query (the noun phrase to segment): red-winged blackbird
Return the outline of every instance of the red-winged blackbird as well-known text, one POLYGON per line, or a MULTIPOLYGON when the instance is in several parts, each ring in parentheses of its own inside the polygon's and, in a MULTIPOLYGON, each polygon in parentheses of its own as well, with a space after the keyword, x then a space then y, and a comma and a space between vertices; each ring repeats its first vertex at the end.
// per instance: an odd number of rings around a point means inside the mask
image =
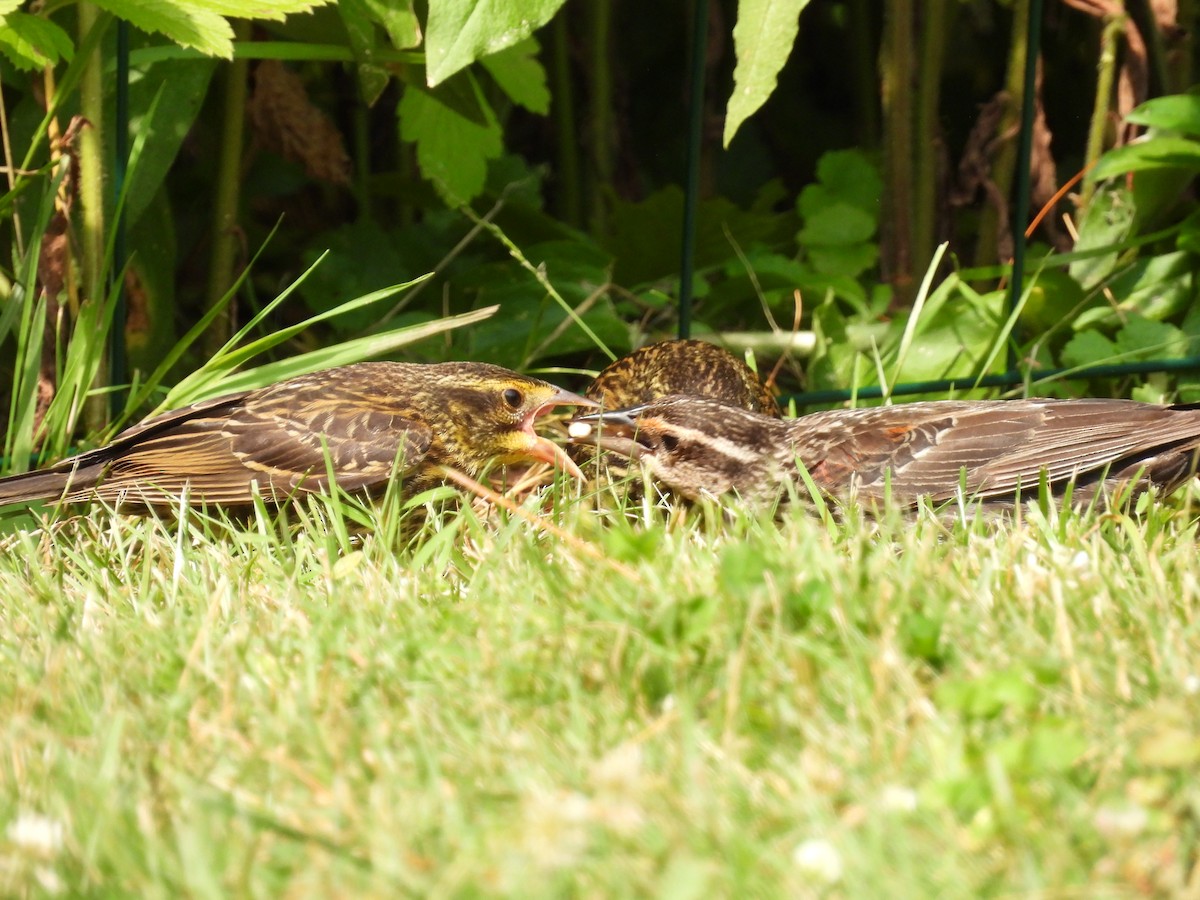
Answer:
POLYGON ((320 492, 328 488, 328 465, 341 489, 378 491, 397 473, 412 492, 436 483, 444 466, 475 477, 488 462, 551 461, 579 474, 560 447, 533 431, 537 417, 556 405, 595 405, 590 401, 542 381, 490 365, 474 363, 419 364, 376 362, 350 365, 309 374, 256 390, 211 399, 149 419, 121 433, 111 443, 45 469, 0 480, 0 505, 56 498, 71 502, 101 499, 121 506, 170 507, 186 489, 194 503, 236 506, 251 503, 256 491, 269 501, 279 502, 298 492, 320 492))
POLYGON ((819 412, 792 420, 778 420, 709 400, 691 397, 668 397, 630 409, 577 417, 570 428, 571 438, 638 461, 653 478, 689 499, 733 492, 758 500, 776 500, 791 481, 804 496, 796 460, 803 464, 821 492, 836 498, 855 496, 870 506, 887 498, 910 506, 923 497, 936 504, 958 496, 1010 504, 1020 492, 1036 496, 1043 481, 1058 495, 1071 483, 1073 503, 1088 502, 1096 493, 1154 486, 1168 493, 1195 475, 1200 447, 1200 406, 1157 406, 1125 400, 1083 399, 1079 400, 941 401, 819 412))
POLYGON ((667 340, 643 347, 617 360, 601 371, 584 393, 587 397, 601 404, 603 409, 621 409, 675 394, 709 398, 756 412, 779 416, 779 410, 771 392, 748 366, 725 349, 700 340, 667 340))

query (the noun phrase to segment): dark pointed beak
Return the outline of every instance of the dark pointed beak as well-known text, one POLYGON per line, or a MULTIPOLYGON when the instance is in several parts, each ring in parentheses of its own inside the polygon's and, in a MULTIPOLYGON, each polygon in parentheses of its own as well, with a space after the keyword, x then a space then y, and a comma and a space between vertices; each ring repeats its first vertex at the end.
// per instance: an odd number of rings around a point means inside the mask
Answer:
POLYGON ((638 417, 645 407, 639 406, 616 410, 577 416, 568 424, 568 435, 572 443, 596 446, 603 449, 612 451, 629 458, 636 458, 641 448, 635 439, 638 428, 638 417))

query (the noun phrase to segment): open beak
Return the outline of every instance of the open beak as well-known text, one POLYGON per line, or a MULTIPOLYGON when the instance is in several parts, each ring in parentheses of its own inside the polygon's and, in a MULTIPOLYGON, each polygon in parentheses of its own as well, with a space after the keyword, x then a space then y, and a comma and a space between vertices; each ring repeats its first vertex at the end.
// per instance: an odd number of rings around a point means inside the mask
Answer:
POLYGON ((529 416, 524 425, 524 430, 534 439, 526 453, 530 457, 550 463, 567 471, 572 477, 582 480, 586 477, 576 464, 557 443, 539 435, 534 430, 534 424, 539 417, 556 407, 567 405, 589 407, 594 408, 600 406, 596 402, 569 391, 558 389, 556 393, 550 397, 548 401, 540 406, 529 416))
POLYGON ((572 443, 590 445, 613 452, 629 459, 635 459, 641 454, 642 446, 637 440, 638 418, 644 407, 638 407, 597 413, 575 417, 568 427, 568 434, 572 443))

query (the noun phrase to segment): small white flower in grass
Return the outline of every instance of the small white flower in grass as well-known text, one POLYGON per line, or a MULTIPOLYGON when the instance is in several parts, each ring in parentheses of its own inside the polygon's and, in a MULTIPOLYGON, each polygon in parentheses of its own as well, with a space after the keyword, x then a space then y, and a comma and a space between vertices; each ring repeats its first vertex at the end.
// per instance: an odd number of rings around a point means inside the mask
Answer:
POLYGON ((917 793, 911 788, 900 785, 887 785, 881 791, 878 798, 878 806, 882 811, 892 813, 907 813, 915 811, 918 805, 917 793))
POLYGON ((1090 554, 1084 550, 1080 550, 1074 554, 1071 560, 1071 568, 1077 571, 1089 571, 1092 567, 1093 560, 1090 554))
POLYGON ((1097 809, 1093 817, 1093 824, 1097 831, 1110 839, 1136 836, 1145 830, 1149 822, 1149 814, 1144 807, 1134 804, 1103 806, 1097 809))
POLYGON ((7 827, 6 836, 12 844, 33 855, 48 857, 55 855, 63 847, 65 829, 62 822, 37 813, 21 812, 7 827))
POLYGON ((40 885, 47 894, 54 895, 62 894, 66 890, 66 886, 62 879, 54 870, 44 866, 39 866, 34 870, 34 875, 40 885))
POLYGON ((792 856, 794 864, 806 875, 824 884, 833 884, 841 880, 843 872, 843 863, 840 853, 830 841, 823 839, 808 839, 799 844, 794 850, 792 856))
POLYGON ((1183 688, 1187 694, 1193 694, 1200 693, 1200 676, 1193 674, 1188 674, 1183 680, 1183 688))

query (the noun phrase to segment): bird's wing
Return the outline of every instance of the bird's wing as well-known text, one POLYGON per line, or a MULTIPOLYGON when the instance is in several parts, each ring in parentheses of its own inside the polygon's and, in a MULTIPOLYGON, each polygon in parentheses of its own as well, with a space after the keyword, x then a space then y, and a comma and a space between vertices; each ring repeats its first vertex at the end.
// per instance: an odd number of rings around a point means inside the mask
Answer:
POLYGON ((250 502, 256 485, 262 495, 279 499, 297 491, 323 490, 329 484, 327 459, 340 486, 350 491, 383 483, 395 473, 403 475, 422 461, 432 441, 432 431, 422 422, 416 421, 399 401, 360 384, 352 388, 337 384, 298 385, 294 382, 278 391, 269 389, 203 404, 153 419, 121 435, 107 450, 108 470, 95 493, 110 500, 138 501, 157 506, 188 488, 194 498, 211 503, 233 504, 250 502))
POLYGON ((267 475, 277 487, 319 489, 327 486, 327 459, 335 472, 338 485, 349 491, 385 482, 395 474, 405 474, 421 463, 434 440, 431 428, 415 416, 402 400, 362 384, 331 392, 325 390, 291 392, 285 405, 268 394, 246 405, 223 427, 237 458, 247 469, 267 475))
POLYGON ((1031 400, 982 403, 919 403, 857 411, 858 417, 843 423, 842 442, 830 441, 828 454, 812 461, 829 475, 847 478, 854 472, 860 488, 881 492, 889 470, 893 491, 902 496, 925 495, 936 501, 954 497, 961 483, 969 494, 981 497, 1009 496, 1019 488, 1034 489, 1044 475, 1053 484, 1155 453, 1200 442, 1200 413, 1120 400, 1031 400))

